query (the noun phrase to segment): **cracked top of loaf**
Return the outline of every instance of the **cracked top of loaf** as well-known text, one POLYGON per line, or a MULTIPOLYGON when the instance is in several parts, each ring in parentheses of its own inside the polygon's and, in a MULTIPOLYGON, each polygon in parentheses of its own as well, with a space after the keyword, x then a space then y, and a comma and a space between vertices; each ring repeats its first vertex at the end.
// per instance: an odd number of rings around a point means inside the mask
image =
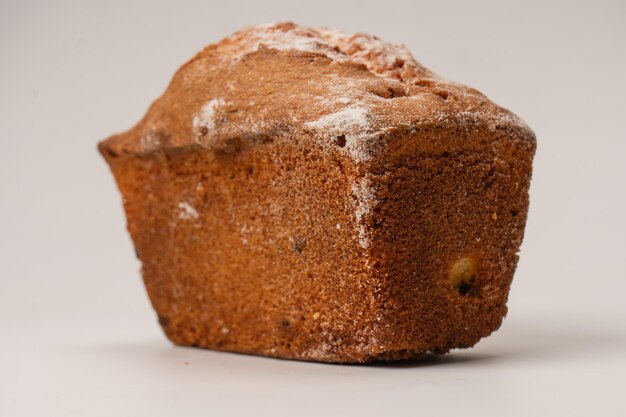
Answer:
POLYGON ((150 152, 158 149, 196 146, 218 150, 227 146, 229 140, 235 137, 252 141, 279 134, 311 134, 324 146, 341 142, 341 150, 357 163, 371 160, 381 148, 388 145, 386 138, 399 131, 435 126, 466 129, 485 128, 492 130, 506 128, 515 133, 510 136, 521 140, 532 140, 534 134, 520 118, 493 103, 475 89, 443 79, 418 63, 404 46, 385 43, 376 37, 361 33, 352 35, 329 29, 310 29, 289 22, 248 28, 207 47, 179 69, 164 94, 154 102, 142 120, 129 131, 112 137, 101 143, 100 148, 107 157, 150 152))

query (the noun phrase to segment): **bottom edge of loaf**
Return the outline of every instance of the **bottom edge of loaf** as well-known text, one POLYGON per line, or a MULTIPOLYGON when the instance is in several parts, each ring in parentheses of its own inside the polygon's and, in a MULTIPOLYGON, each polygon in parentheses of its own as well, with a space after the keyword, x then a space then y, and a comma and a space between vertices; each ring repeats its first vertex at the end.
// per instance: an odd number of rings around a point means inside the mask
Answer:
POLYGON ((471 348, 483 338, 489 336, 497 328, 470 344, 454 344, 448 347, 438 347, 430 349, 414 348, 393 348, 376 352, 372 352, 367 350, 351 349, 349 353, 326 353, 319 351, 312 352, 308 350, 297 352, 273 352, 271 348, 266 350, 258 349, 227 347, 216 345, 204 345, 178 341, 168 336, 169 340, 175 345, 180 347, 207 350, 218 352, 261 357, 302 362, 312 362, 332 364, 342 364, 346 365, 398 363, 418 362, 425 365, 435 363, 437 359, 453 350, 471 348))

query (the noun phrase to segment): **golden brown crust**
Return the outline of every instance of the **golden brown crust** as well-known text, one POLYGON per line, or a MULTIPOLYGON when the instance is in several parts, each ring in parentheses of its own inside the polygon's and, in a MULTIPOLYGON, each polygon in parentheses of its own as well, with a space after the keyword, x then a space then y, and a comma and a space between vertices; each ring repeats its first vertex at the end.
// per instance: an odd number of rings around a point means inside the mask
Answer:
POLYGON ((359 34, 350 36, 337 31, 306 29, 288 23, 247 29, 206 48, 179 70, 164 95, 155 101, 142 121, 129 132, 112 137, 102 145, 114 155, 149 152, 156 149, 200 146, 219 149, 232 138, 265 136, 280 133, 301 134, 316 133, 321 146, 328 146, 329 132, 347 137, 345 153, 358 162, 369 160, 382 148, 383 137, 396 130, 429 126, 483 124, 491 129, 514 127, 520 130, 520 138, 527 140, 533 137, 532 131, 516 116, 494 104, 474 89, 442 79, 416 62, 404 47, 387 44, 369 35, 359 34))

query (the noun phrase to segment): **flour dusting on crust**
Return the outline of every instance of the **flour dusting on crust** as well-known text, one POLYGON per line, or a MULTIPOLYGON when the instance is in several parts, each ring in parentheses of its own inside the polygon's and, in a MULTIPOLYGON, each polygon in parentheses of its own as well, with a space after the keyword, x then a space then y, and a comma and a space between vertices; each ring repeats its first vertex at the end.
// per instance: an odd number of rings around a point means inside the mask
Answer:
POLYGON ((408 82, 420 75, 437 76, 416 61, 407 48, 402 44, 393 44, 387 43, 375 36, 363 33, 349 34, 338 30, 326 28, 307 28, 298 26, 293 23, 282 23, 256 26, 236 33, 226 40, 229 52, 226 56, 234 63, 240 60, 244 55, 257 51, 261 48, 266 48, 284 51, 296 51, 322 54, 331 60, 340 62, 351 61, 365 65, 369 70, 378 75, 401 81, 408 82))
POLYGON ((387 43, 374 36, 362 33, 350 34, 331 29, 301 27, 290 22, 252 27, 238 32, 206 48, 180 69, 164 95, 157 100, 141 123, 133 131, 111 138, 107 145, 112 155, 151 152, 163 147, 175 148, 198 145, 208 148, 221 149, 233 138, 237 141, 263 143, 259 138, 313 134, 308 146, 318 144, 327 149, 341 152, 357 163, 367 162, 393 143, 389 135, 397 130, 416 131, 422 126, 429 127, 472 129, 485 125, 491 130, 504 128, 512 131, 511 140, 527 140, 535 135, 522 120, 491 102, 476 90, 441 78, 418 63, 404 45, 387 43), (159 134, 151 133, 150 126, 159 124, 159 134), (340 146, 329 146, 333 141, 340 146))
POLYGON ((369 142, 375 141, 376 137, 370 132, 371 128, 369 121, 370 116, 368 109, 362 106, 352 106, 343 108, 333 113, 326 114, 314 121, 304 123, 308 127, 334 137, 336 140, 345 141, 345 148, 355 161, 362 162, 371 159, 373 147, 365 145, 369 142))
POLYGON ((216 127, 216 114, 219 108, 224 105, 225 101, 221 98, 214 98, 205 103, 195 117, 192 120, 193 129, 197 131, 196 137, 196 141, 200 142, 202 137, 213 135, 216 127))
POLYGON ((367 222, 367 217, 371 216, 373 210, 378 203, 371 181, 367 176, 352 185, 352 192, 356 199, 355 219, 359 229, 359 245, 366 250, 370 244, 370 239, 368 235, 366 226, 367 222))
POLYGON ((180 219, 187 220, 191 220, 196 219, 200 216, 198 212, 190 203, 186 202, 180 202, 178 205, 178 216, 180 219))
POLYGON ((365 107, 356 106, 354 107, 346 107, 334 113, 325 115, 314 121, 305 123, 308 127, 320 129, 325 128, 335 131, 344 132, 352 130, 365 131, 370 127, 368 120, 368 111, 365 107))

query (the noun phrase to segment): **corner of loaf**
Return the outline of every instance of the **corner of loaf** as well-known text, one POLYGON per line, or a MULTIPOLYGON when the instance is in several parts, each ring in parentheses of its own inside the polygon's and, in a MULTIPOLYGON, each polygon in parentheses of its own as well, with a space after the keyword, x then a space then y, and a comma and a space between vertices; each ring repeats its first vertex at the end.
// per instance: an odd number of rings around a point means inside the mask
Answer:
POLYGON ((168 88, 136 126, 101 143, 98 148, 110 165, 123 198, 129 231, 142 264, 142 275, 151 301, 166 335, 176 344, 283 358, 331 362, 361 362, 408 359, 470 346, 497 329, 506 313, 506 302, 525 226, 535 140, 533 132, 516 116, 494 104, 476 90, 442 79, 415 61, 405 46, 387 44, 376 37, 282 23, 248 28, 204 49, 177 72, 168 88))

